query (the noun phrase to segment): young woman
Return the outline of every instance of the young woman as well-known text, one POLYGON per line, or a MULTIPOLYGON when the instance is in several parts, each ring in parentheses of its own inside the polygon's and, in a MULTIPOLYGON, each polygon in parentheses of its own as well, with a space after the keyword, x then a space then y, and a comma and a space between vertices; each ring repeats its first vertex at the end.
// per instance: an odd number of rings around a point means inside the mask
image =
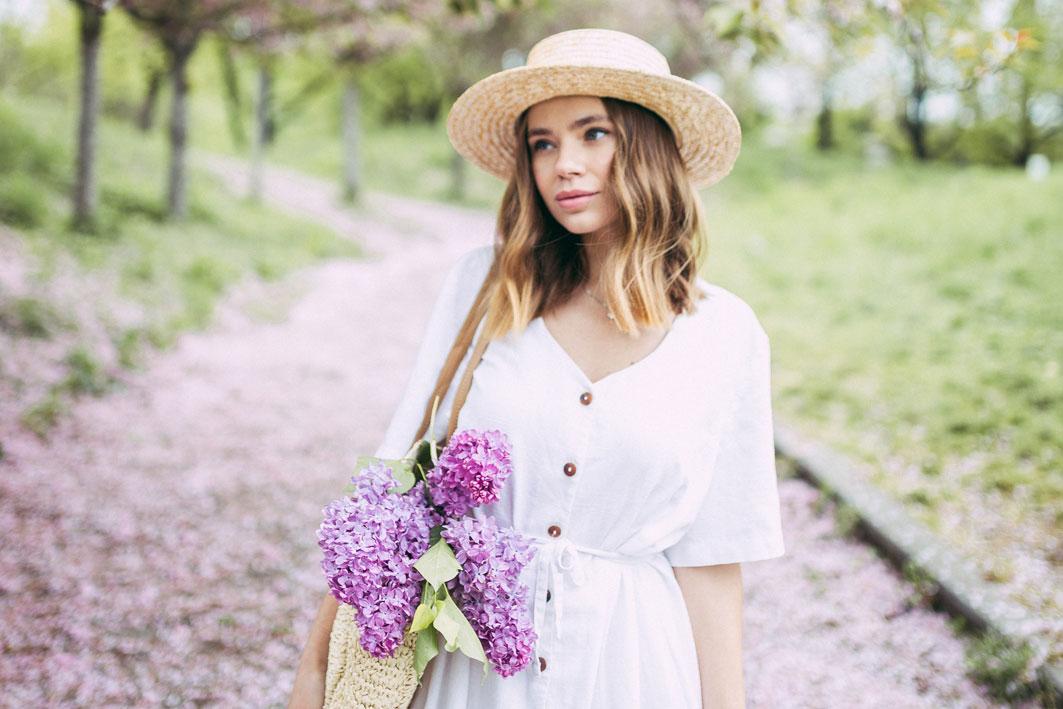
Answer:
MULTIPOLYGON (((478 329, 488 337, 456 428, 501 429, 511 440, 514 471, 498 504, 477 509, 537 540, 537 555, 524 573, 538 639, 535 662, 512 677, 500 678, 459 653, 442 653, 431 662, 411 705, 416 708, 744 707, 741 563, 784 554, 773 450, 768 339, 751 308, 736 295, 699 277, 705 240, 697 187, 723 179, 737 158, 741 130, 731 110, 713 93, 672 75, 663 56, 637 37, 607 30, 576 30, 548 37, 531 49, 526 66, 488 76, 459 97, 447 122, 454 147, 472 162, 509 182, 500 209, 496 242, 466 253, 446 276, 406 391, 376 456, 400 457, 409 449, 444 359, 479 289, 495 265, 487 315, 478 329)), ((300 664, 291 706, 320 706, 328 636, 337 603, 326 595, 300 664)), ((438 409, 435 437, 445 434, 454 385, 438 409)))

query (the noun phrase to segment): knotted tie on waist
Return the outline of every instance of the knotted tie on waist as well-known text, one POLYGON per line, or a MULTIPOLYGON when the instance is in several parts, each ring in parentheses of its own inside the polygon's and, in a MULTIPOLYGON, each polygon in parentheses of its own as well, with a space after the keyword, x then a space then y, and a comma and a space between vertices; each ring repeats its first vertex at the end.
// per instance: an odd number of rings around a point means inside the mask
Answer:
POLYGON ((561 639, 566 575, 576 587, 581 585, 587 580, 582 555, 586 554, 620 563, 633 564, 646 563, 660 556, 660 552, 642 555, 631 555, 579 545, 565 538, 546 537, 521 533, 532 540, 538 546, 534 562, 539 565, 536 576, 533 609, 533 622, 538 633, 542 631, 547 604, 545 598, 546 590, 550 592, 550 603, 554 611, 555 637, 561 639))

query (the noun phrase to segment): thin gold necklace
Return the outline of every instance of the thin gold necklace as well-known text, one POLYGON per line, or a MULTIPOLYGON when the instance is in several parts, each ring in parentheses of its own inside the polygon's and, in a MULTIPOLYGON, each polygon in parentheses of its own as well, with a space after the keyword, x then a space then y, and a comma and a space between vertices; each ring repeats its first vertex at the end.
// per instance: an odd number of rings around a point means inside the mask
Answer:
POLYGON ((590 289, 586 287, 584 287, 585 292, 593 299, 597 302, 606 310, 606 314, 609 320, 613 321, 615 323, 616 318, 608 304, 600 299, 592 293, 590 289))

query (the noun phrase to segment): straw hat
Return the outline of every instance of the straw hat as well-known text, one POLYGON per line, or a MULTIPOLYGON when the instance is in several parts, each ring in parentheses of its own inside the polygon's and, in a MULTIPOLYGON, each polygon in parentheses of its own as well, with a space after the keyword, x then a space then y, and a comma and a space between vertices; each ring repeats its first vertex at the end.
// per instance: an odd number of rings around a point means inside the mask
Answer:
POLYGON ((526 65, 492 74, 468 88, 454 103, 447 120, 448 135, 455 149, 465 158, 495 176, 508 181, 514 165, 514 122, 525 109, 545 99, 568 95, 612 97, 637 103, 659 114, 672 128, 682 157, 695 186, 704 187, 719 181, 730 172, 741 148, 741 128, 733 111, 722 99, 701 86, 672 74, 664 56, 649 43, 627 33, 601 29, 576 29, 542 38, 529 52, 526 65))

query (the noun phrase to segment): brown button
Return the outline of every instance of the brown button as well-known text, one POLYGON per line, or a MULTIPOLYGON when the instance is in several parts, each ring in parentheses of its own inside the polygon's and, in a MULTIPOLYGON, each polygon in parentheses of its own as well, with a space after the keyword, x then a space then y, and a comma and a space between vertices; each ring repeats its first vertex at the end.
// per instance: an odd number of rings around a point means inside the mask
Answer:
POLYGON ((548 529, 548 534, 552 537, 557 537, 561 534, 561 530, 559 526, 555 525, 551 525, 548 529))
POLYGON ((579 400, 581 404, 585 405, 589 405, 592 400, 592 396, 591 392, 583 392, 580 396, 579 400))
POLYGON ((539 661, 540 671, 545 671, 547 664, 547 660, 543 657, 539 657, 539 661))
POLYGON ((569 477, 574 476, 576 472, 576 465, 570 462, 564 465, 563 470, 564 474, 569 477))

